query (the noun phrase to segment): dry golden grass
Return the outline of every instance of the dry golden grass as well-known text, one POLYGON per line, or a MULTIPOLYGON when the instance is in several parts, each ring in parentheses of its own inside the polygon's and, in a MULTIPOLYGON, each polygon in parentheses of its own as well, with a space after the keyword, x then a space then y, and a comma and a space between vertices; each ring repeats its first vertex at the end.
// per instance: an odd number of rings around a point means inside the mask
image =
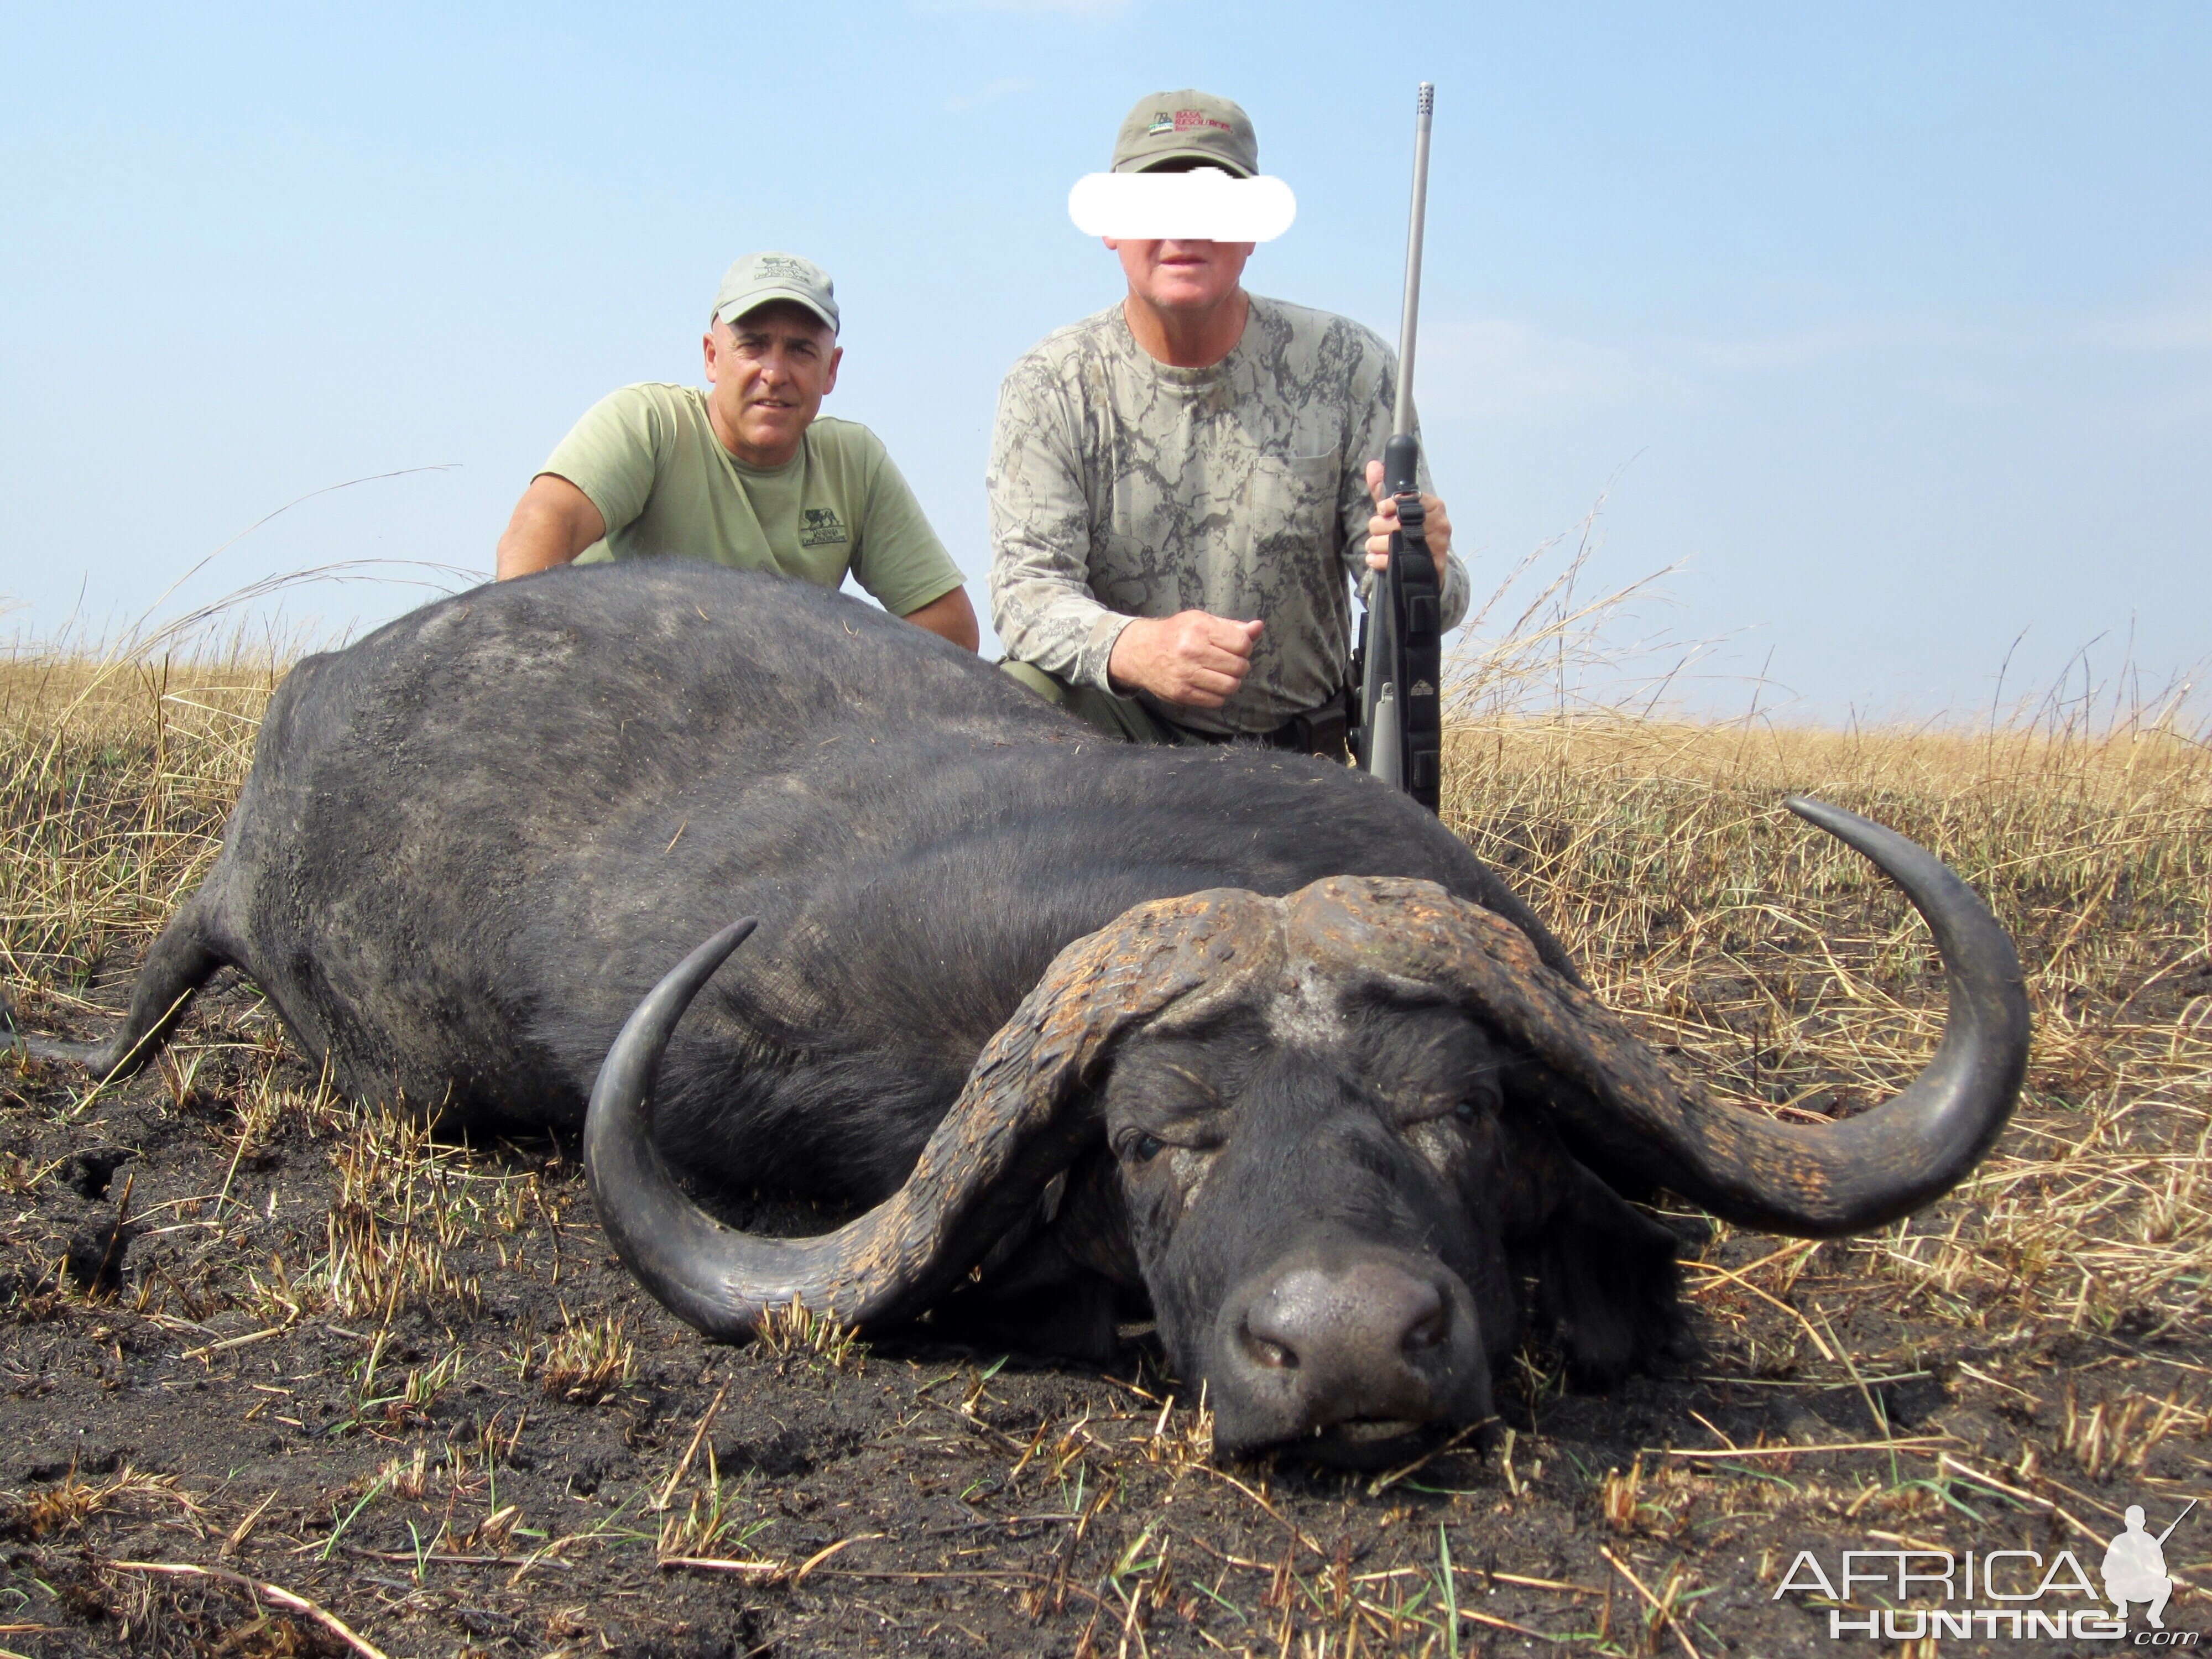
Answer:
POLYGON ((329 1248, 320 1286, 332 1309, 349 1318, 389 1313, 397 1307, 449 1303, 472 1310, 481 1300, 477 1280, 458 1275, 448 1264, 448 1252, 467 1234, 483 1204, 469 1202, 471 1186, 483 1178, 461 1167, 457 1149, 435 1143, 426 1125, 382 1110, 361 1114, 335 1155, 338 1188, 326 1223, 329 1248))
MULTIPOLYGON (((2035 1014, 2035 1043, 2019 1126, 1967 1183, 1975 1224, 1954 1205, 1940 1229, 1918 1217, 1848 1247, 1923 1316, 1977 1328, 2012 1316, 2148 1336, 2203 1317, 2212 1249, 2206 1139, 2212 1131, 2212 975, 2208 975, 2208 896, 2212 894, 2212 751, 2168 732, 2094 740, 2016 732, 1973 738, 1501 719, 1452 733, 1447 817, 1558 928, 1602 996, 1730 1098, 1813 1116, 1883 1097, 1933 1051, 1943 1014, 1940 978, 1924 926, 1862 858, 1785 812, 1783 796, 1803 792, 1866 813, 1933 848, 1988 898, 2021 948, 2035 1014)), ((1811 1260, 1814 1246, 1783 1251, 1776 1274, 1811 1260)))
POLYGON ((201 1507, 191 1492, 181 1488, 176 1475, 143 1474, 126 1463, 105 1479, 87 1480, 73 1466, 57 1482, 5 1498, 5 1510, 0 1512, 13 1531, 34 1539, 53 1533, 80 1532, 92 1517, 118 1511, 142 1513, 172 1507, 191 1521, 198 1515, 201 1507))
POLYGON ((635 1346, 629 1318, 615 1314, 584 1320, 565 1316, 562 1328, 550 1340, 539 1374, 540 1387, 547 1395, 579 1404, 594 1404, 633 1377, 635 1365, 635 1346))
POLYGON ((247 659, 150 664, 29 657, 0 660, 0 969, 15 1000, 81 1008, 78 994, 103 959, 135 960, 159 930, 178 899, 197 884, 219 849, 222 828, 249 766, 259 716, 284 669, 278 662, 247 659))
POLYGON ((841 1324, 833 1316, 814 1313, 795 1300, 787 1307, 769 1307, 756 1328, 755 1339, 761 1350, 781 1359, 797 1359, 838 1369, 864 1363, 867 1350, 853 1330, 841 1324))

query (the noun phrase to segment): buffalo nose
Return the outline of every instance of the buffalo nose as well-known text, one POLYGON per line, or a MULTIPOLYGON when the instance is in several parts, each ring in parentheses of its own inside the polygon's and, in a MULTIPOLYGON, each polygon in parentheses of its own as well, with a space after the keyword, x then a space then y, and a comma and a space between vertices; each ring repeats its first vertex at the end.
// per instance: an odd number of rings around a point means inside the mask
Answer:
POLYGON ((1333 1271, 1304 1266, 1284 1273, 1250 1304, 1243 1326, 1243 1346, 1249 1363, 1266 1371, 1297 1372, 1305 1389, 1371 1390, 1395 1407, 1408 1384, 1419 1386, 1424 1359, 1451 1336, 1452 1304, 1435 1284, 1389 1262, 1364 1261, 1333 1271))

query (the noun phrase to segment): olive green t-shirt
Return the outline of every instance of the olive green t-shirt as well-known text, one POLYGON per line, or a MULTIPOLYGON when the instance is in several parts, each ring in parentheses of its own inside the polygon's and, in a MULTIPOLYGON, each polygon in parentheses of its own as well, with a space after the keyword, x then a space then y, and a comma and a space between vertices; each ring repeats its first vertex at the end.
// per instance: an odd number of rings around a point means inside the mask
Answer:
POLYGON ((806 428, 799 453, 783 467, 762 471, 738 462, 714 436, 702 391, 674 384, 642 382, 612 392, 585 413, 540 470, 568 479, 588 496, 605 520, 606 536, 579 556, 578 563, 660 556, 690 556, 740 568, 774 569, 835 590, 848 571, 891 614, 904 616, 963 585, 962 577, 880 441, 860 423, 819 416, 806 428))

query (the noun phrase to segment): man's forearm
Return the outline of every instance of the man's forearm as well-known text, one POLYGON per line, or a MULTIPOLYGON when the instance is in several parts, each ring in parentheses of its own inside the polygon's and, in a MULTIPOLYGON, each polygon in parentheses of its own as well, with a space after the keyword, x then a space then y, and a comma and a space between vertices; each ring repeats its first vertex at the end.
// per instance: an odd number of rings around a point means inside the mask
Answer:
POLYGON ((553 474, 542 474, 533 480, 518 503, 495 550, 495 575, 498 580, 512 579, 569 562, 605 533, 605 521, 588 495, 566 479, 553 474))
POLYGON ((980 629, 975 615, 963 587, 953 589, 929 603, 905 614, 903 619, 937 635, 973 653, 979 648, 980 629))
POLYGON ((988 590, 994 626, 1009 655, 1074 684, 1109 690, 1108 661, 1118 635, 1132 619, 1105 606, 1085 586, 1031 569, 1010 568, 1003 555, 993 568, 988 590))
POLYGON ((575 555, 566 550, 566 536, 542 513, 526 514, 520 507, 498 544, 495 554, 495 576, 502 581, 571 562, 575 555))

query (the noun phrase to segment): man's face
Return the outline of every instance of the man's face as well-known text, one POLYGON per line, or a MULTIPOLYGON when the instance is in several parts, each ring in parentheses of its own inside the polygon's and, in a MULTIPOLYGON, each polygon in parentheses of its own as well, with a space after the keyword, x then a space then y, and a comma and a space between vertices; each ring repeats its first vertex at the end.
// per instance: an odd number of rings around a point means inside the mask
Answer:
POLYGON ((1199 240, 1142 240, 1105 238, 1105 246, 1117 253, 1132 294, 1164 312, 1205 312, 1237 293, 1243 268, 1256 245, 1199 240))
POLYGON ((793 458, 824 396, 833 389, 842 353, 829 326, 795 303, 772 303, 746 313, 729 323, 711 325, 703 343, 708 399, 717 434, 738 459, 751 466, 778 467, 793 458))

